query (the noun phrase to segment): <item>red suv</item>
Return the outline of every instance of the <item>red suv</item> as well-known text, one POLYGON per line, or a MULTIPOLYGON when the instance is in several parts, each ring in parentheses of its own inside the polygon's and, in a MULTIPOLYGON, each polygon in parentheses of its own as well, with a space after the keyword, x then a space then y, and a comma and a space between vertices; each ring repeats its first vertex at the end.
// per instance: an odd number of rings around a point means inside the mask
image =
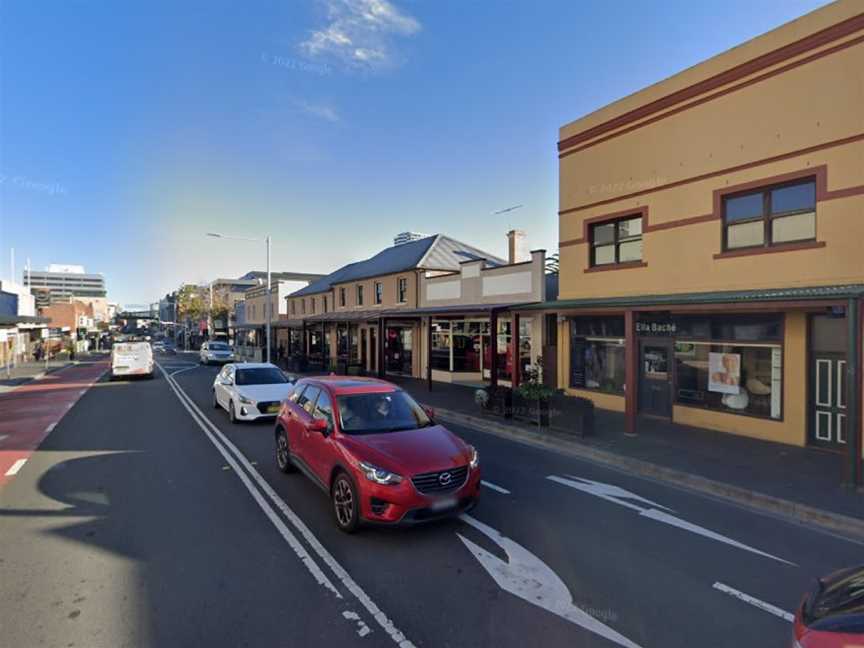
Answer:
POLYGON ((460 513, 472 508, 478 499, 480 484, 479 458, 475 449, 432 419, 432 415, 398 387, 377 379, 336 376, 300 379, 283 405, 275 426, 276 458, 280 471, 288 473, 298 468, 330 495, 336 525, 345 532, 354 532, 361 522, 389 524, 422 522, 460 513))

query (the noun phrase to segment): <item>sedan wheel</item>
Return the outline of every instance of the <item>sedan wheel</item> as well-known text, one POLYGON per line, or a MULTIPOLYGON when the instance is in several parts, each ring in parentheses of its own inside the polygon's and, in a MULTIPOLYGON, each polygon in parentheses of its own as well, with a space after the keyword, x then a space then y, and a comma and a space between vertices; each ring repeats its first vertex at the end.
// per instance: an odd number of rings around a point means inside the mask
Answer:
POLYGON ((292 473, 297 470, 291 460, 290 448, 285 430, 281 428, 277 428, 276 435, 276 459, 279 470, 284 473, 292 473))
POLYGON ((349 533, 353 533, 357 528, 359 524, 359 502, 353 485, 348 477, 345 473, 341 473, 337 477, 332 486, 332 500, 335 518, 338 528, 344 532, 349 533))

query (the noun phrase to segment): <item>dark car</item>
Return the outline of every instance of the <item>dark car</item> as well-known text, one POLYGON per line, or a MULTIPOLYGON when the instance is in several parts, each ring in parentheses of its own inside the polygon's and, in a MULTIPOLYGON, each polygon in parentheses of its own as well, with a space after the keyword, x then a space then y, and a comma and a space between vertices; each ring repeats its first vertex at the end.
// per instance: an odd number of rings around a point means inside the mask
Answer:
POLYGON ((840 570, 817 580, 810 592, 806 594, 795 615, 793 648, 847 648, 864 645, 864 565, 840 570))
POLYGON ((299 468, 329 495, 336 524, 342 531, 353 532, 361 523, 404 524, 423 522, 458 514, 473 507, 479 498, 480 471, 478 454, 472 446, 433 420, 431 412, 418 405, 411 396, 396 386, 378 379, 337 376, 301 379, 283 403, 275 426, 276 458, 279 469, 287 473, 299 468))

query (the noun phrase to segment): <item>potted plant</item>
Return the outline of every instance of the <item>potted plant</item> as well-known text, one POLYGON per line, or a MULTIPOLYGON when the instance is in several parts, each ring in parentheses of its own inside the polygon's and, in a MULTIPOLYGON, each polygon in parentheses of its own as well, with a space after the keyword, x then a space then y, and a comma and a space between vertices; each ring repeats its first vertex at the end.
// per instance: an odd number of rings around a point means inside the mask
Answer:
POLYGON ((548 427, 549 423, 549 400, 555 393, 553 389, 542 382, 542 357, 538 356, 534 364, 526 368, 523 373, 523 379, 516 391, 526 402, 536 405, 534 413, 536 422, 539 428, 548 427))

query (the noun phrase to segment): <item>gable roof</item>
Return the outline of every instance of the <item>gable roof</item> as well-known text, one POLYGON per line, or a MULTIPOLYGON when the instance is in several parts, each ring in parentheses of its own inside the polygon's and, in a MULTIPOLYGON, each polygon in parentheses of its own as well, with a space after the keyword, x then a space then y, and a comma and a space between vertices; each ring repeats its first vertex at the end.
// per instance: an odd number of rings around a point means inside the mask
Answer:
POLYGON ((506 265, 505 261, 484 251, 444 235, 438 234, 414 241, 386 248, 368 259, 349 264, 295 292, 291 293, 292 297, 319 293, 327 291, 335 284, 353 281, 416 269, 459 271, 461 263, 465 261, 485 259, 490 266, 506 265))

